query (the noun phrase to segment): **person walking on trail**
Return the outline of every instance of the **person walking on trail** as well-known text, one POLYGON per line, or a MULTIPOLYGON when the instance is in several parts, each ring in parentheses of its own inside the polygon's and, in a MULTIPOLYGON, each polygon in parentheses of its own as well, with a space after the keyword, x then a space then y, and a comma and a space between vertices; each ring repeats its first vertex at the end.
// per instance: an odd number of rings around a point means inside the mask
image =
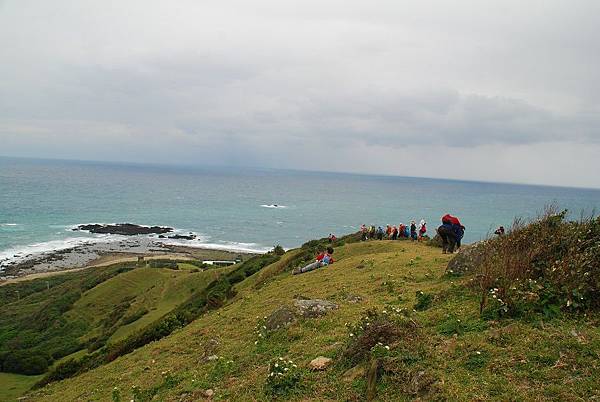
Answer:
POLYGON ((395 226, 393 226, 392 229, 392 234, 391 239, 393 240, 397 240, 398 236, 398 228, 395 226))
POLYGON ((379 240, 383 240, 384 235, 384 231, 382 227, 380 225, 377 230, 377 239, 379 240))
POLYGON ((333 255, 334 251, 333 247, 328 247, 326 251, 320 253, 315 257, 315 261, 301 268, 297 268, 292 271, 292 274, 295 275, 303 273, 312 271, 317 269, 334 263, 333 255))
POLYGON ((505 233, 505 228, 503 226, 499 226, 501 227, 498 227, 494 233, 495 234, 499 236, 503 236, 505 233))
POLYGON ((451 223, 446 222, 437 228, 437 234, 441 237, 442 241, 442 250, 443 254, 449 253, 452 254, 456 245, 456 233, 451 223))
POLYGON ((417 240, 417 229, 415 221, 411 221, 410 228, 410 236, 413 241, 416 240, 417 240))
POLYGON ((438 229, 438 234, 442 237, 443 245, 447 246, 443 248, 443 252, 453 253, 455 248, 458 250, 461 245, 461 241, 464 235, 465 229, 458 218, 449 214, 447 214, 442 217, 442 225, 438 229))
POLYGON ((418 235, 418 239, 421 240, 427 231, 426 225, 426 221, 423 219, 421 219, 419 226, 418 235))
POLYGON ((456 249, 458 250, 461 246, 461 241, 464 235, 465 229, 458 218, 449 214, 447 214, 442 217, 442 223, 444 223, 452 225, 452 228, 455 233, 456 241, 456 249))

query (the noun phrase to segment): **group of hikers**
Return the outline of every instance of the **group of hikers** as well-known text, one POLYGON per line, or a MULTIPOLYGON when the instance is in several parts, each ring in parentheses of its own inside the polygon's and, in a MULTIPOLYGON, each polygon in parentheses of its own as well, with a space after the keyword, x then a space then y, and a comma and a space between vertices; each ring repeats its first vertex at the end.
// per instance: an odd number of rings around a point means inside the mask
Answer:
POLYGON ((442 241, 442 249, 444 254, 449 253, 453 253, 455 249, 458 250, 461 245, 461 241, 464 235, 465 229, 458 218, 449 214, 445 214, 441 219, 443 224, 437 228, 437 232, 442 241))
MULTIPOLYGON (((401 223, 397 226, 387 225, 385 231, 381 225, 376 229, 374 225, 368 227, 363 223, 360 228, 361 240, 366 241, 370 239, 383 240, 396 240, 402 238, 409 238, 415 241, 423 239, 427 231, 425 220, 421 219, 419 226, 413 220, 408 226, 401 223)), ((441 219, 442 223, 436 230, 442 242, 442 250, 443 254, 452 253, 460 248, 465 229, 458 218, 449 214, 445 214, 441 219)), ((334 251, 333 247, 329 246, 326 250, 318 253, 314 261, 303 267, 296 268, 291 272, 295 275, 311 271, 334 263, 333 255, 334 251)), ((336 236, 330 233, 328 240, 330 244, 337 240, 336 236)), ((495 234, 504 235, 504 228, 501 226, 495 234)))
POLYGON ((401 223, 397 226, 387 225, 385 231, 381 225, 375 228, 374 224, 368 227, 363 223, 360 228, 361 238, 362 241, 366 241, 370 239, 385 240, 396 240, 402 238, 409 238, 413 240, 421 240, 426 235, 427 229, 425 220, 421 219, 421 220, 418 226, 414 220, 408 225, 401 223))

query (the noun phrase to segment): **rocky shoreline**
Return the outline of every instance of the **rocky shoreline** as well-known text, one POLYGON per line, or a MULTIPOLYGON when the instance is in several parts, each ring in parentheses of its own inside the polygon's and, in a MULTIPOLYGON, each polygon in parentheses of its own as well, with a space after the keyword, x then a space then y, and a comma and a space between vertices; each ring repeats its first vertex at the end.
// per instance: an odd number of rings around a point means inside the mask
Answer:
POLYGON ((91 240, 83 244, 70 248, 45 252, 37 254, 24 255, 21 260, 9 263, 5 262, 0 270, 0 283, 30 275, 42 274, 82 268, 102 263, 109 263, 113 261, 129 257, 144 256, 148 257, 169 255, 175 258, 184 257, 198 259, 233 259, 253 254, 248 252, 231 251, 194 247, 176 244, 167 244, 155 238, 140 236, 131 236, 133 237, 111 242, 95 242, 91 240))
POLYGON ((149 227, 135 224, 125 223, 120 224, 88 224, 80 225, 72 229, 74 231, 85 231, 97 234, 110 234, 130 236, 139 235, 159 234, 160 235, 167 233, 173 232, 174 229, 169 227, 153 226, 149 227))

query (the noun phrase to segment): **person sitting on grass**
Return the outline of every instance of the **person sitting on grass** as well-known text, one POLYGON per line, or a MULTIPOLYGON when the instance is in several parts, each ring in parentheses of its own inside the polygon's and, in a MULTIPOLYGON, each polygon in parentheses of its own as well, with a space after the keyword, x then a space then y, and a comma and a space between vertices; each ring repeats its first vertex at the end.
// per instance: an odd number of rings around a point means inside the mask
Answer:
POLYGON ((333 260, 332 254, 334 253, 334 249, 332 247, 328 247, 326 251, 320 253, 316 256, 315 261, 301 268, 297 268, 292 271, 292 274, 295 275, 311 271, 334 263, 334 258, 333 260))

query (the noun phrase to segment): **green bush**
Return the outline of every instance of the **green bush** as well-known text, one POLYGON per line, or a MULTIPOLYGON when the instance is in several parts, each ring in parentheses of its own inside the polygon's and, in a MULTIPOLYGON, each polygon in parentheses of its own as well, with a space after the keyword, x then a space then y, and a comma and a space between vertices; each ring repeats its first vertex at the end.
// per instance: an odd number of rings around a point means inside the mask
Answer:
POLYGON ((49 359, 47 355, 41 355, 34 352, 22 351, 7 353, 7 354, 3 356, 2 369, 3 371, 8 372, 27 375, 36 375, 44 373, 47 369, 49 365, 49 359))
POLYGON ((423 311, 428 309, 431 307, 433 300, 433 295, 431 294, 425 293, 421 291, 417 291, 416 294, 416 302, 413 307, 415 310, 419 311, 423 311))

